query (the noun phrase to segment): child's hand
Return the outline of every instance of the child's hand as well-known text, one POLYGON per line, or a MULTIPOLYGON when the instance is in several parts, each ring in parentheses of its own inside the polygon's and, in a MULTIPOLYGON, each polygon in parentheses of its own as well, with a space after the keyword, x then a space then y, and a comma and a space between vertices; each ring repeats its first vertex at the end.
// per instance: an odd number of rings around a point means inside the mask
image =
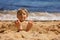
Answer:
POLYGON ((33 25, 33 21, 31 20, 30 20, 27 25, 27 27, 26 31, 29 31, 33 25))
POLYGON ((15 20, 15 25, 18 29, 18 31, 21 31, 22 30, 20 26, 21 26, 20 22, 17 20, 16 22, 15 20))
POLYGON ((20 26, 20 23, 17 21, 19 20, 15 21, 15 26, 18 27, 20 26))

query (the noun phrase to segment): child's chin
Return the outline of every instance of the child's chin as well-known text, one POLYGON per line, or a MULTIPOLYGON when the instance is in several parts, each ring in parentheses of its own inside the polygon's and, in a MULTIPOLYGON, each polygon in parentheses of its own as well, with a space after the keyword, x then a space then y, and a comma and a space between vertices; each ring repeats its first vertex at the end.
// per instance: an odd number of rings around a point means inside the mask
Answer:
POLYGON ((20 22, 23 22, 25 20, 20 20, 20 22))

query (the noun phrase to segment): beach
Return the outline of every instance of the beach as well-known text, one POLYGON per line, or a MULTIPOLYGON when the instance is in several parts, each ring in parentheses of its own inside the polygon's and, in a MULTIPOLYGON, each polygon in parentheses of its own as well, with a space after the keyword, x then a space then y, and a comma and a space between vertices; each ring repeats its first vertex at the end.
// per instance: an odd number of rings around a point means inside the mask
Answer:
MULTIPOLYGON (((13 21, 0 21, 0 40, 60 40, 60 21, 46 21, 34 22, 34 24, 30 31, 27 32, 23 30, 24 31, 17 32, 17 27, 16 29, 15 25, 13 21)), ((27 23, 25 22, 24 21, 23 26, 27 26, 25 24, 27 23)))
POLYGON ((59 18, 60 18, 58 15, 60 15, 60 14, 57 15, 57 14, 54 14, 54 16, 52 16, 53 14, 50 14, 48 15, 48 13, 46 13, 45 14, 40 12, 35 12, 35 13, 39 13, 39 14, 34 14, 34 13, 33 14, 29 14, 29 16, 32 16, 25 20, 25 22, 23 22, 22 26, 23 26, 23 29, 26 26, 26 22, 31 19, 33 20, 33 27, 27 32, 25 30, 22 30, 23 31, 17 32, 18 29, 17 29, 17 27, 15 26, 15 21, 18 19, 16 18, 16 12, 14 11, 13 12, 8 12, 8 13, 7 12, 3 12, 2 14, 0 14, 1 16, 0 16, 0 40, 60 40, 60 19, 59 18), (37 17, 36 16, 39 16, 39 18, 37 17), (6 13, 5 15, 4 13, 6 13), (41 17, 41 19, 39 19, 41 17), (8 13, 10 13, 8 14, 8 13), (35 16, 33 17, 33 16, 35 16), (43 18, 43 17, 45 17, 43 18), (41 14, 40 13, 41 13, 41 14), (42 17, 41 16, 42 16, 42 17), (38 19, 37 18, 38 18, 38 19), (39 19, 39 20, 38 19, 39 19), (45 20, 44 19, 45 19, 45 20), (55 20, 56 19, 56 20, 55 20), (59 19, 59 20, 58 19, 59 19))
POLYGON ((60 40, 60 0, 0 0, 0 40, 60 40), (19 29, 20 27, 24 29, 21 30, 20 32, 19 29), (29 28, 30 28, 31 25, 32 27, 31 28, 29 31, 29 28), (29 25, 30 23, 31 24, 30 27, 29 25), (23 23, 20 23, 20 21, 22 22, 23 23), (28 13, 28 15, 25 14, 28 13), (32 22, 29 21, 33 20, 32 21, 32 22), (21 24, 21 26, 19 25, 19 24, 21 24), (18 24, 19 26, 19 28, 18 26, 17 28, 18 24), (19 22, 19 18, 20 20, 19 22), (23 22, 21 21, 25 21, 23 22), (28 30, 28 31, 25 30, 28 30))

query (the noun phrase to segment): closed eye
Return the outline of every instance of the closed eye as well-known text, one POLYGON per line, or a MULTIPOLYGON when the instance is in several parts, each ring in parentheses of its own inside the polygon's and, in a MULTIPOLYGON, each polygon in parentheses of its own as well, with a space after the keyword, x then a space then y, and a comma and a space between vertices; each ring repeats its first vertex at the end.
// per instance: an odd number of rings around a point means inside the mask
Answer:
POLYGON ((26 15, 24 12, 23 15, 26 15))
POLYGON ((22 15, 20 12, 18 15, 22 15))

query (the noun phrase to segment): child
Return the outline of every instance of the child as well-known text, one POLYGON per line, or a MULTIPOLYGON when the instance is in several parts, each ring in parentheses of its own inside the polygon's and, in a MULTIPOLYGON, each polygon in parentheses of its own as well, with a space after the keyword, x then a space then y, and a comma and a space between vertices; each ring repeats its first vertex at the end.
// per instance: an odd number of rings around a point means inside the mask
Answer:
MULTIPOLYGON (((17 17, 18 19, 15 23, 15 24, 18 29, 18 31, 24 30, 23 29, 21 25, 21 23, 25 21, 25 20, 28 16, 28 11, 25 9, 23 8, 17 11, 17 17)), ((29 31, 33 25, 33 21, 28 21, 28 22, 27 26, 26 31, 29 31)))

